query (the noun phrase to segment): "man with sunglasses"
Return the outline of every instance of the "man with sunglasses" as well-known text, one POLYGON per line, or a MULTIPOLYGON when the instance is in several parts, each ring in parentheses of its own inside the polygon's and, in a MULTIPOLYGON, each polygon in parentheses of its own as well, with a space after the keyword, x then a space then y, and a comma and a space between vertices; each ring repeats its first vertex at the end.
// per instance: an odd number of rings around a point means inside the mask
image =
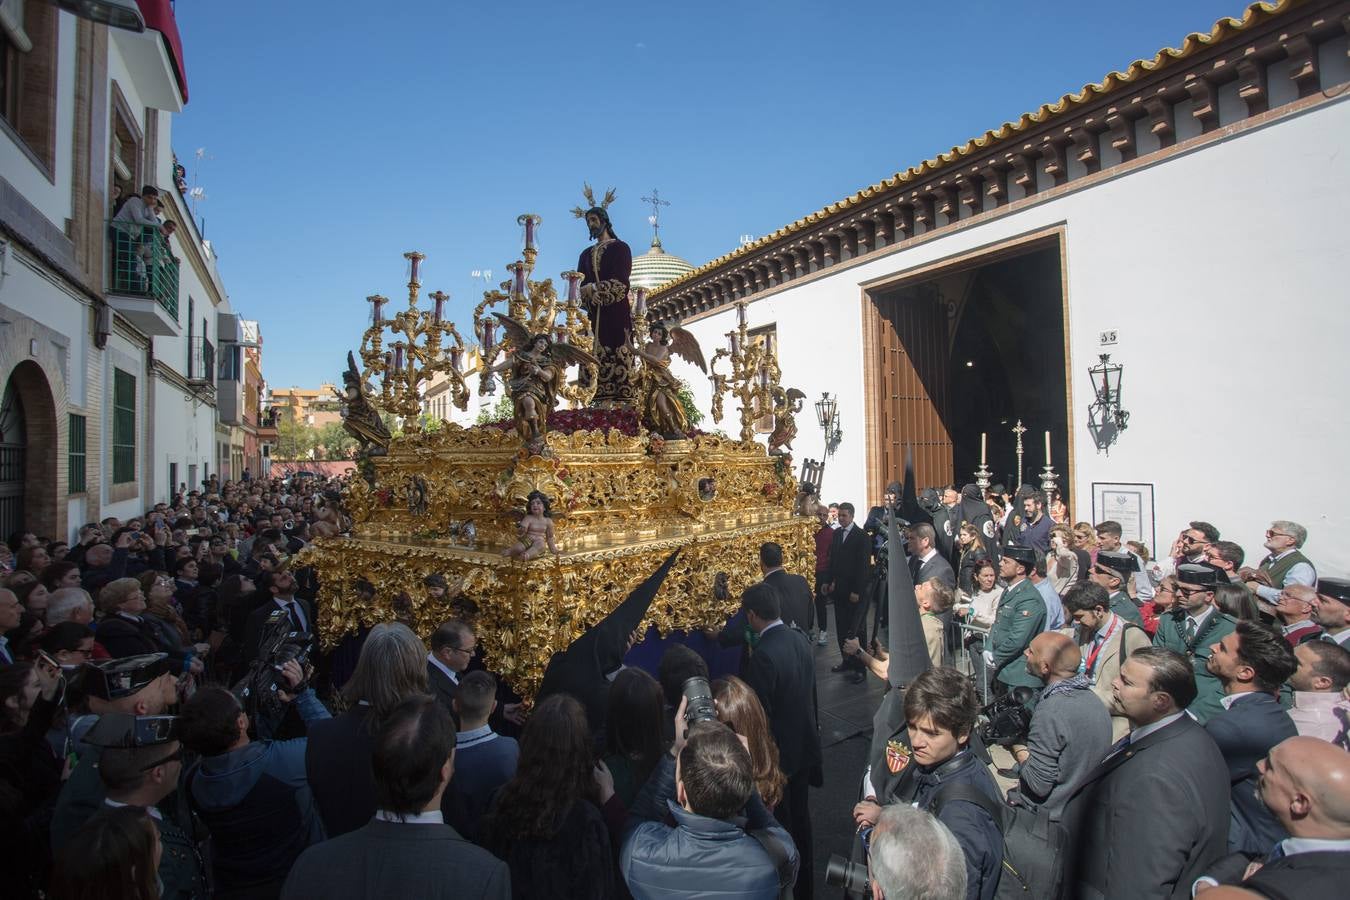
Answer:
POLYGON ((1105 588, 1108 594, 1109 608, 1112 613, 1141 628, 1145 626, 1140 610, 1124 590, 1125 579, 1131 573, 1138 571, 1138 561, 1136 556, 1128 552, 1100 550, 1091 571, 1090 580, 1105 588))
POLYGON ((119 713, 103 716, 86 737, 86 742, 102 748, 98 761, 98 773, 105 790, 103 804, 110 807, 133 806, 145 808, 159 833, 162 851, 158 874, 161 884, 161 898, 179 900, 207 897, 207 880, 204 859, 194 837, 195 830, 191 814, 180 804, 164 802, 176 791, 183 765, 183 748, 177 737, 177 718, 169 716, 139 717, 119 713))
POLYGON ((1273 605, 1277 604, 1281 591, 1293 585, 1316 587, 1317 575, 1313 563, 1300 551, 1307 538, 1307 529, 1295 522, 1284 520, 1275 520, 1265 533, 1264 547, 1270 551, 1257 569, 1246 567, 1241 570, 1240 576, 1261 599, 1273 605))
POLYGON ((1175 601, 1170 614, 1161 617, 1152 645, 1173 650, 1187 657, 1193 667, 1198 696, 1186 709, 1201 725, 1223 710, 1224 684, 1206 667, 1214 646, 1236 630, 1236 621, 1215 606, 1214 589, 1221 577, 1220 572, 1212 566, 1184 563, 1177 567, 1175 601))

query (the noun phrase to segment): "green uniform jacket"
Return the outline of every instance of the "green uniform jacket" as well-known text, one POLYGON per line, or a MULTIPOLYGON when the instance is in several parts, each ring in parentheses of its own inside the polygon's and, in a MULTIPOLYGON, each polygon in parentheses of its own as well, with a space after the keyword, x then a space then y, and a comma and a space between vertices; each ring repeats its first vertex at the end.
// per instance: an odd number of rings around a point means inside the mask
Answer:
POLYGON ((1045 602, 1029 578, 1006 590, 998 603, 995 621, 991 631, 988 647, 993 654, 993 666, 997 673, 997 680, 1009 686, 1043 687, 1043 682, 1029 674, 1026 669, 1023 653, 1033 638, 1044 629, 1046 614, 1045 602))
POLYGON ((1144 628, 1144 620, 1138 608, 1124 591, 1119 591, 1110 596, 1110 611, 1125 620, 1141 628, 1144 628))
MULTIPOLYGON (((1203 632, 1199 637, 1190 660, 1194 669, 1198 692, 1197 698, 1186 710, 1202 725, 1223 709, 1219 699, 1225 694, 1219 679, 1208 671, 1207 662, 1211 654, 1211 647, 1236 630, 1236 621, 1231 617, 1215 609, 1202 627, 1203 632)), ((1179 622, 1168 613, 1160 616, 1158 628, 1153 641, 1153 646, 1167 648, 1188 656, 1185 639, 1185 618, 1179 622)))

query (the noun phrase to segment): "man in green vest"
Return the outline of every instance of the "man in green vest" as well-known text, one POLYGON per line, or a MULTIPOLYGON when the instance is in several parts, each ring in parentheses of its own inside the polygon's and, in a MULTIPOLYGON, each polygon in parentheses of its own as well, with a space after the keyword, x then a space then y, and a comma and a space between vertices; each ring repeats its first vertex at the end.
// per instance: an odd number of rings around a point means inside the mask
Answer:
POLYGON ((1107 590, 1108 594, 1110 611, 1140 628, 1144 627, 1143 617, 1138 608, 1124 589, 1125 579, 1139 570, 1138 558, 1130 552, 1100 550, 1090 573, 1090 579, 1107 590))
POLYGON ((1004 548, 999 564, 1001 577, 1005 579, 1007 585, 998 603, 996 615, 985 653, 985 661, 996 674, 996 681, 1005 689, 1021 686, 1037 689, 1044 687, 1040 680, 1030 675, 1023 660, 1023 654, 1033 638, 1043 630, 1046 617, 1046 604, 1028 576, 1035 569, 1035 551, 1025 546, 1011 545, 1004 548))
POLYGON ((1224 708, 1219 698, 1224 696, 1223 684, 1207 668, 1211 647, 1236 630, 1236 620, 1216 608, 1214 601, 1214 589, 1221 577, 1218 569, 1206 564, 1182 564, 1177 567, 1176 600, 1169 615, 1161 616, 1152 645, 1173 650, 1187 657, 1193 667, 1198 696, 1186 709, 1201 725, 1224 708))
POLYGON ((1275 606, 1283 589, 1292 585, 1315 587, 1317 583, 1317 575, 1313 563, 1300 551, 1307 538, 1307 530, 1298 523, 1284 520, 1275 520, 1266 532, 1264 546, 1270 552, 1255 570, 1245 566, 1240 572, 1240 577, 1261 599, 1275 606))

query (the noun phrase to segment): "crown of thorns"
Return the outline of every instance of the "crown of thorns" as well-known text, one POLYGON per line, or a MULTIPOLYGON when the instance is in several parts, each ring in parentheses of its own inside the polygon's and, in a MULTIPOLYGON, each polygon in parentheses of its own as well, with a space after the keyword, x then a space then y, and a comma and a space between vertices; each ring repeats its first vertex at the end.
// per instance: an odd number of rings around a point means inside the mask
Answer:
POLYGON ((617 198, 616 190, 612 188, 607 190, 602 200, 596 201, 593 189, 588 183, 584 183, 583 195, 589 205, 589 208, 576 207, 571 211, 576 218, 584 218, 589 210, 597 208, 607 210, 608 206, 617 198))

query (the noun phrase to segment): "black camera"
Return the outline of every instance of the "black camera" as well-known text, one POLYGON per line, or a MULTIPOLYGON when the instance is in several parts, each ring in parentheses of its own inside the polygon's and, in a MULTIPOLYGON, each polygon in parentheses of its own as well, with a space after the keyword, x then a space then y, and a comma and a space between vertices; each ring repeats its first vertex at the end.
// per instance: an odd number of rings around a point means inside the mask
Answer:
POLYGON ((846 893, 853 893, 870 896, 869 874, 866 865, 853 862, 838 854, 832 854, 827 863, 825 881, 828 886, 843 888, 846 893))
POLYGON ((280 672, 286 662, 295 661, 303 671, 309 661, 314 645, 314 637, 311 633, 291 630, 291 619, 285 610, 277 609, 269 615, 264 625, 258 658, 250 667, 246 675, 235 685, 233 692, 251 715, 259 709, 271 715, 279 714, 283 708, 277 692, 297 693, 305 688, 303 684, 293 687, 285 682, 280 672))
POLYGON ((993 701, 980 711, 979 735, 986 745, 998 744, 1005 746, 1026 741, 1033 713, 1026 706, 1035 692, 1031 687, 1014 687, 1010 693, 993 701))
POLYGON ((708 679, 702 676, 692 676, 683 682, 682 691, 686 701, 685 718, 687 727, 703 721, 717 721, 715 706, 708 679))

